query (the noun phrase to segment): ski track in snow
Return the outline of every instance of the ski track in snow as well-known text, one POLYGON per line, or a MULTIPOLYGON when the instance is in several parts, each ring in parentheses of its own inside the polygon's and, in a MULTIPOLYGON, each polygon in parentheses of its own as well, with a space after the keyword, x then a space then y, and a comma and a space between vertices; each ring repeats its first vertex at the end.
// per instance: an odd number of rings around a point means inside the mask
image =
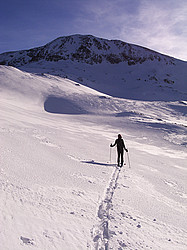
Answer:
POLYGON ((0 106, 2 124, 0 128, 1 150, 0 195, 0 237, 0 250, 15 250, 23 248, 47 250, 78 249, 107 249, 155 249, 171 250, 187 249, 186 228, 187 223, 185 221, 187 192, 185 179, 186 175, 186 124, 185 113, 186 103, 172 102, 165 103, 160 101, 150 102, 113 98, 87 88, 72 81, 50 76, 39 77, 22 72, 15 69, 2 67, 2 83, 3 88, 0 106), (115 168, 110 164, 106 164, 106 149, 111 141, 120 130, 129 143, 133 168, 124 177, 121 169, 115 168), (43 110, 44 100, 51 95, 57 96, 56 100, 60 100, 62 105, 66 99, 69 105, 63 105, 60 114, 49 114, 43 110), (89 115, 84 116, 84 111, 85 106, 89 115), (103 198, 98 201, 98 196, 103 198))
MULTIPOLYGON (((187 240, 185 236, 186 232, 176 227, 168 225, 159 221, 155 218, 151 219, 148 217, 144 217, 134 214, 138 211, 135 211, 130 207, 127 206, 127 210, 122 212, 121 205, 125 200, 118 202, 119 197, 118 196, 113 200, 115 189, 118 194, 118 189, 124 188, 127 189, 131 188, 128 184, 124 186, 124 178, 132 181, 133 184, 132 175, 126 175, 120 177, 120 172, 123 174, 119 168, 115 168, 113 172, 108 185, 101 201, 98 206, 97 213, 97 222, 91 230, 91 234, 95 250, 121 249, 127 249, 131 250, 138 249, 171 249, 173 250, 178 249, 185 250, 187 245, 185 242, 187 240), (123 183, 120 182, 123 180, 123 183)), ((176 186, 176 184, 170 181, 164 180, 164 184, 171 186, 176 186)), ((142 182, 139 180, 136 186, 140 187, 142 182)), ((155 195, 155 199, 157 199, 158 195, 159 194, 155 195)), ((126 207, 124 204, 123 209, 126 207)))
POLYGON ((112 206, 112 200, 115 190, 117 186, 117 182, 119 177, 119 174, 121 169, 117 168, 115 168, 112 175, 111 179, 110 179, 108 187, 107 187, 102 200, 99 205, 98 209, 97 214, 98 223, 93 227, 92 232, 92 236, 95 248, 96 249, 105 249, 107 250, 109 246, 109 212, 112 206))

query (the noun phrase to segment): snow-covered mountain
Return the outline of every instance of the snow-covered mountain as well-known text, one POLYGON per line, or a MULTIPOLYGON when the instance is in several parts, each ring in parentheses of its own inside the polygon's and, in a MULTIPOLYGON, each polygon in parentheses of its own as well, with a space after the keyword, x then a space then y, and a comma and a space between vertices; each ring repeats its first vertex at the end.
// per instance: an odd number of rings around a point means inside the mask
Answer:
MULTIPOLYGON (((160 55, 161 59, 150 60, 149 56, 152 52, 132 45, 132 47, 147 55, 147 60, 129 65, 128 60, 111 64, 103 54, 102 62, 80 61, 71 59, 48 62, 45 58, 22 65, 17 61, 16 67, 0 65, 0 227, 0 249, 5 250, 36 249, 40 250, 121 249, 187 250, 187 149, 187 132, 186 63, 175 59, 160 55), (116 167, 116 149, 108 146, 115 141, 118 133, 122 134, 129 152, 125 154, 125 165, 120 169, 116 167)), ((75 44, 81 43, 84 36, 75 36, 68 38, 60 38, 46 46, 52 48, 55 42, 58 50, 61 39, 77 41, 77 43, 72 42, 71 53, 75 44)), ((104 44, 110 41, 95 39, 100 41, 103 47, 102 52, 105 53, 104 44)), ((0 55, 0 59, 9 57, 10 53, 0 55)), ((71 44, 67 41, 67 54, 71 44)), ((31 58, 25 54, 25 60, 31 58)), ((124 50, 118 46, 117 50, 124 50)), ((88 36, 93 41, 94 37, 88 36)))
POLYGON ((186 99, 187 93, 186 88, 187 70, 186 72, 187 63, 150 50, 142 47, 115 40, 107 40, 88 35, 71 35, 73 36, 61 37, 41 47, 22 51, 4 53, 0 55, 0 64, 13 66, 34 73, 46 73, 65 77, 110 95, 118 97, 122 97, 134 99, 157 100, 166 100, 168 97, 173 100, 186 99), (115 89, 111 86, 114 84, 117 85, 115 89))
POLYGON ((146 61, 163 61, 167 64, 175 64, 175 59, 167 56, 162 55, 158 53, 139 46, 134 45, 117 40, 108 40, 99 38, 89 35, 71 35, 73 36, 62 37, 58 38, 44 46, 36 48, 14 52, 9 52, 1 54, 1 59, 0 64, 15 66, 21 66, 33 62, 37 62, 43 60, 54 62, 64 60, 68 60, 80 62, 90 64, 100 64, 103 62, 107 62, 111 64, 117 64, 121 62, 126 62, 130 65, 141 64, 146 61))

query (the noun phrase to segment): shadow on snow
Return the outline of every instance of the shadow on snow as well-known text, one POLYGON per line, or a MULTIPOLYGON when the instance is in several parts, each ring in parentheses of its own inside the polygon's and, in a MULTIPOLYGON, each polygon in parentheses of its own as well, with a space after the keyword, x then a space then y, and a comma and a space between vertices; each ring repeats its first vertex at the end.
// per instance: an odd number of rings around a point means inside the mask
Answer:
POLYGON ((108 163, 106 163, 96 162, 92 160, 93 161, 80 161, 83 163, 91 164, 95 165, 106 166, 116 166, 116 164, 108 163))
POLYGON ((70 114, 75 115, 84 114, 88 114, 88 112, 81 107, 79 105, 72 101, 68 99, 61 97, 52 96, 48 96, 44 104, 44 110, 51 113, 62 114, 70 114))

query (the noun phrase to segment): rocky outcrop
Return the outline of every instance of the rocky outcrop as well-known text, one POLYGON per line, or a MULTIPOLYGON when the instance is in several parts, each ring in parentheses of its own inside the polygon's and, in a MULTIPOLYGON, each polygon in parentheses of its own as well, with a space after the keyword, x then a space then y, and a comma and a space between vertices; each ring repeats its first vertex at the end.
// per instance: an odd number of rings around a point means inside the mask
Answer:
POLYGON ((112 64, 117 64, 125 62, 129 65, 141 64, 147 61, 162 61, 167 64, 174 64, 175 59, 145 48, 139 46, 126 43, 122 41, 116 40, 108 40, 100 38, 95 37, 90 35, 73 35, 71 36, 61 37, 41 47, 26 50, 11 52, 7 52, 0 55, 0 65, 8 65, 16 67, 22 66, 33 62, 46 61, 56 62, 64 60, 70 60, 93 65, 94 64, 100 64, 106 62, 112 64))

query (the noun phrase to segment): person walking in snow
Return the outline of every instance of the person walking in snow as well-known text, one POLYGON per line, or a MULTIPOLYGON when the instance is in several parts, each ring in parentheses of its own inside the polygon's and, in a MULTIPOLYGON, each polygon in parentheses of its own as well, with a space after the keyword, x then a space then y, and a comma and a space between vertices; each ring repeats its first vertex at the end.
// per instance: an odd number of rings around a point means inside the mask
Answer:
POLYGON ((123 159, 124 150, 124 148, 127 153, 128 151, 129 150, 125 147, 124 140, 122 138, 121 134, 118 134, 118 139, 115 140, 115 143, 110 145, 110 147, 115 147, 113 146, 117 145, 117 154, 118 152, 117 162, 118 166, 122 167, 123 166, 124 158, 123 159), (121 165, 120 162, 120 158, 121 160, 121 165))

